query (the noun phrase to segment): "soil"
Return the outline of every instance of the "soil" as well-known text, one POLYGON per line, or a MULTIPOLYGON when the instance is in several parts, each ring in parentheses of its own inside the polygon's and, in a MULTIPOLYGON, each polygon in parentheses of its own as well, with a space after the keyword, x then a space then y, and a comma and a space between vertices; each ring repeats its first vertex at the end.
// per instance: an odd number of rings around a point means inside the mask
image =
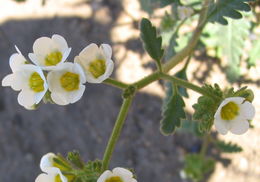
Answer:
MULTIPOLYGON (((17 3, 11 0, 0 1, 0 33, 0 79, 11 72, 9 65, 9 56, 16 51, 13 45, 17 45, 25 56, 32 51, 33 41, 42 36, 50 36, 56 33, 64 36, 72 50, 69 60, 73 61, 74 56, 78 54, 84 47, 93 42, 99 44, 104 42, 112 45, 114 53, 113 58, 116 65, 113 77, 126 82, 133 82, 152 72, 153 67, 146 63, 151 59, 144 53, 139 37, 138 22, 145 14, 141 11, 137 0, 116 0, 112 1, 98 0, 93 1, 71 0, 47 0, 43 7, 41 1, 29 0, 25 3, 17 3)), ((17 101, 17 93, 8 88, 0 87, 0 182, 27 181, 34 181, 40 172, 39 163, 41 156, 49 152, 65 154, 75 149, 80 152, 85 161, 97 159, 101 159, 122 101, 120 90, 107 85, 99 84, 86 84, 86 91, 82 99, 77 103, 63 107, 58 105, 44 104, 34 111, 25 110, 17 101)), ((134 168, 138 177, 138 181, 162 182, 184 182, 189 180, 181 178, 180 173, 183 166, 183 160, 185 152, 197 151, 202 141, 186 133, 178 133, 169 137, 165 137, 160 133, 159 128, 163 90, 160 83, 154 83, 147 87, 137 94, 129 113, 111 162, 111 168, 119 166, 123 167, 134 168)), ((260 160, 259 148, 260 116, 256 116, 255 128, 242 136, 229 135, 221 138, 238 142, 244 149, 243 153, 221 156, 233 160, 227 167, 219 162, 214 173, 209 176, 208 181, 213 182, 219 181, 228 182, 258 182, 260 178, 260 160)), ((188 72, 190 80, 198 84, 214 81, 224 86, 228 84, 221 68, 217 62, 209 59, 207 64, 203 59, 193 60, 188 72)), ((251 79, 242 81, 253 88, 255 93, 259 92, 259 66, 249 72, 251 79)), ((188 114, 193 112, 191 105, 196 101, 198 95, 193 92, 189 92, 190 97, 186 102, 188 114)), ((259 94, 256 94, 255 104, 258 112, 260 107, 259 94)))

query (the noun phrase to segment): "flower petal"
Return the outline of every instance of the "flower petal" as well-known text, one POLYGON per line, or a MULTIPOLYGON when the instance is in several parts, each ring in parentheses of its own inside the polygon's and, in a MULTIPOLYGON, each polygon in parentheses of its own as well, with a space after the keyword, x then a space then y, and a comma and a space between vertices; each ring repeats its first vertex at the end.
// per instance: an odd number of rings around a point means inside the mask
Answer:
POLYGON ((128 170, 124 168, 118 167, 116 168, 114 168, 112 172, 113 172, 114 175, 123 177, 132 178, 133 176, 132 172, 131 172, 128 170))
POLYGON ((55 154, 53 153, 49 153, 45 154, 41 159, 40 164, 40 168, 43 172, 47 172, 46 171, 45 169, 51 167, 53 167, 53 165, 52 161, 55 156, 55 154))
POLYGON ((106 180, 107 179, 111 177, 112 176, 112 172, 108 170, 106 170, 106 171, 102 173, 102 175, 98 178, 97 182, 105 182, 106 180))
POLYGON ((81 99, 81 98, 83 95, 85 90, 85 86, 84 85, 80 85, 80 86, 79 90, 67 93, 68 100, 71 104, 76 102, 81 99))
POLYGON ((57 104, 60 105, 68 105, 70 103, 67 99, 65 95, 66 94, 52 92, 51 95, 52 100, 57 104))
POLYGON ((240 109, 241 107, 241 114, 248 120, 252 120, 254 118, 255 114, 255 108, 252 103, 251 103, 247 101, 246 101, 241 105, 240 109))
POLYGON ((56 49, 58 49, 58 44, 56 44, 53 40, 48 37, 42 37, 40 38, 39 38, 34 42, 33 47, 33 52, 38 55, 38 54, 41 55, 45 56, 49 54, 51 52, 56 49))
POLYGON ((23 90, 19 93, 18 98, 18 103, 23 106, 26 107, 30 107, 35 104, 35 102, 34 93, 32 91, 28 90, 23 90))
POLYGON ((229 123, 226 122, 219 118, 215 118, 214 123, 216 130, 223 135, 226 135, 229 129, 229 123))
POLYGON ((52 36, 52 40, 57 43, 59 47, 62 52, 66 51, 68 49, 68 45, 65 39, 63 39, 65 38, 57 34, 55 34, 52 36))
POLYGON ((112 49, 110 45, 108 44, 101 44, 100 48, 104 55, 105 55, 107 59, 111 59, 112 55, 112 49))
POLYGON ((55 178, 54 180, 55 176, 46 174, 41 174, 36 178, 35 182, 54 182, 55 178))
POLYGON ((245 133, 249 128, 249 122, 245 120, 240 120, 241 119, 231 122, 231 127, 230 131, 234 134, 241 135, 245 133))
MULTIPOLYGON (((99 49, 97 45, 93 43, 92 43, 86 47, 81 51, 79 55, 80 57, 85 59, 87 60, 91 60, 95 59, 98 53, 99 53, 99 49)), ((81 63, 85 64, 83 63, 86 61, 85 60, 80 60, 83 61, 85 61, 83 62, 81 63)))
POLYGON ((11 68, 12 71, 14 72, 18 70, 19 66, 23 65, 24 63, 25 65, 26 60, 23 55, 22 55, 18 53, 13 53, 15 54, 12 54, 9 60, 9 64, 11 68))

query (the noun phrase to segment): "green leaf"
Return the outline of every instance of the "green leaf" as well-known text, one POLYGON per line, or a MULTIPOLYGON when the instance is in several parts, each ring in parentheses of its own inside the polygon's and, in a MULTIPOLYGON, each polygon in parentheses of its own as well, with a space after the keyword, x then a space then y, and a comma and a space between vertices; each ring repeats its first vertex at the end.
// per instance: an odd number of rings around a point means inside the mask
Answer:
POLYGON ((73 152, 70 152, 67 154, 67 158, 72 164, 78 168, 82 169, 84 167, 84 163, 83 160, 82 160, 80 155, 78 151, 71 151, 73 152))
POLYGON ((167 135, 173 134, 173 133, 176 129, 176 128, 181 126, 181 119, 185 119, 186 116, 185 115, 184 108, 185 104, 182 98, 178 93, 176 88, 173 89, 173 87, 171 83, 170 85, 169 83, 166 97, 164 100, 162 110, 162 119, 160 122, 161 126, 160 131, 161 129, 162 134, 167 135))
POLYGON ((254 41, 253 46, 249 54, 250 55, 248 61, 247 59, 248 68, 256 66, 256 61, 260 60, 260 39, 256 39, 258 40, 254 41))
POLYGON ((198 154, 189 154, 185 156, 184 171, 186 175, 194 181, 197 182, 202 180, 206 174, 214 170, 215 166, 215 162, 214 160, 210 158, 206 158, 198 154))
POLYGON ((218 0, 211 3, 208 13, 208 20, 214 23, 215 22, 217 22, 223 25, 227 25, 228 24, 228 20, 227 22, 226 17, 229 17, 233 19, 238 19, 242 18, 242 14, 238 11, 246 11, 246 12, 250 11, 250 7, 247 2, 253 1, 255 0, 218 0))
MULTIPOLYGON (((193 105, 193 107, 195 111, 193 115, 193 119, 198 121, 199 123, 199 128, 201 132, 209 132, 213 124, 214 120, 214 115, 219 105, 222 100, 215 100, 210 97, 206 96, 200 96, 197 103, 193 105)), ((221 90, 217 84, 215 84, 214 87, 209 85, 205 85, 203 88, 208 92, 221 98, 223 97, 223 94, 221 90)))
MULTIPOLYGON (((181 79, 188 81, 186 73, 187 67, 187 65, 185 65, 183 69, 182 69, 178 72, 175 74, 175 76, 181 79)), ((189 97, 188 92, 187 94, 187 89, 183 87, 178 87, 178 92, 183 96, 187 98, 189 97)))
POLYGON ((216 145, 217 148, 223 152, 228 153, 234 153, 241 152, 243 151, 242 147, 241 147, 236 144, 229 142, 228 143, 223 141, 216 141, 215 145, 216 145))
POLYGON ((245 40, 248 38, 249 34, 250 24, 247 19, 242 19, 238 21, 233 20, 229 19, 229 23, 228 26, 221 26, 219 33, 220 33, 219 40, 219 44, 221 47, 223 54, 226 58, 228 62, 227 71, 227 75, 228 79, 232 82, 237 80, 240 76, 240 64, 241 56, 243 52, 243 49, 245 45, 245 40))
POLYGON ((152 58, 156 61, 159 68, 161 67, 161 63, 160 61, 163 55, 164 51, 162 48, 162 40, 161 36, 157 36, 156 28, 154 27, 148 19, 144 18, 141 21, 141 37, 145 49, 152 58))

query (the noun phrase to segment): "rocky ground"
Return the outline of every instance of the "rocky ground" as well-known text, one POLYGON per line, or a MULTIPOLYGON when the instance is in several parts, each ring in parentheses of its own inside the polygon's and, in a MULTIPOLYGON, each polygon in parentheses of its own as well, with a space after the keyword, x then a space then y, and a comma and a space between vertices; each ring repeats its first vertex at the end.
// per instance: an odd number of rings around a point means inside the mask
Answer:
MULTIPOLYGON (((26 3, 18 4, 10 0, 0 1, 0 58, 1 62, 0 71, 0 79, 10 72, 8 61, 10 55, 15 52, 14 45, 18 46, 25 55, 32 51, 32 45, 35 39, 41 36, 50 36, 55 33, 59 34, 65 37, 72 49, 70 60, 83 48, 91 42, 100 43, 106 42, 113 46, 114 56, 116 67, 113 77, 126 82, 132 82, 152 72, 152 68, 146 64, 149 58, 142 50, 137 23, 144 14, 141 10, 136 0, 93 1, 71 0, 47 0, 43 7, 40 0, 30 0, 26 3)), ((50 151, 64 154, 74 149, 78 149, 86 161, 101 158, 115 119, 122 101, 119 90, 106 85, 87 84, 86 92, 81 100, 75 104, 64 107, 49 104, 43 105, 36 111, 28 111, 17 104, 17 93, 8 88, 0 87, 0 182, 27 181, 33 181, 40 172, 38 165, 42 155, 50 151)), ((142 90, 135 99, 114 154, 111 165, 135 168, 139 182, 156 182, 160 181, 167 182, 186 182, 180 176, 180 171, 183 166, 183 157, 184 153, 199 145, 199 141, 187 134, 179 133, 170 137, 164 137, 159 133, 160 110, 161 100, 163 93, 159 83, 155 83, 142 90)), ((254 122, 255 128, 242 136, 227 135, 223 138, 229 141, 235 141, 244 147, 244 152, 239 154, 223 155, 222 157, 232 159, 232 163, 226 167, 219 163, 214 173, 209 177, 208 182, 215 182, 219 181, 228 182, 258 182, 260 178, 260 158, 259 149, 260 115, 257 115, 254 122)), ((194 60, 189 68, 189 79, 199 84, 210 81, 214 81, 224 86, 228 84, 218 63, 204 58, 199 61, 194 60)), ((260 106, 259 83, 259 66, 248 73, 252 79, 243 81, 253 88, 256 94, 255 104, 259 113, 260 106)), ((186 100, 187 112, 192 112, 191 103, 195 102, 198 95, 190 91, 190 99, 186 100)))

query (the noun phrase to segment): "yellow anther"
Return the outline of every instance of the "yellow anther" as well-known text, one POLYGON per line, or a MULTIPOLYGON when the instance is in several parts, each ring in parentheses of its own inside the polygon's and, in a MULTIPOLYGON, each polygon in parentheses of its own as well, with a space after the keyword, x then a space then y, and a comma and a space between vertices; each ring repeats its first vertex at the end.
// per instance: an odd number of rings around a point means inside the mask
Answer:
POLYGON ((67 91, 72 91, 77 90, 79 89, 79 85, 80 81, 79 75, 71 72, 66 72, 68 73, 63 74, 60 79, 60 81, 62 88, 63 88, 67 91))
POLYGON ((53 52, 49 54, 45 57, 45 65, 48 66, 54 66, 58 64, 62 59, 62 53, 58 51, 54 52, 53 52))
POLYGON ((29 79, 29 86, 31 89, 32 90, 35 92, 40 92, 44 91, 44 81, 41 77, 37 72, 33 72, 35 73, 32 73, 29 79))
POLYGON ((106 65, 104 60, 100 59, 96 59, 98 60, 93 61, 89 64, 89 68, 88 69, 92 74, 95 78, 97 78, 105 73, 106 69, 106 65))
POLYGON ((111 177, 104 182, 123 182, 123 180, 118 176, 113 176, 115 177, 111 177))
POLYGON ((232 102, 227 103, 225 106, 222 107, 221 112, 221 118, 224 120, 233 120, 239 113, 239 107, 236 103, 232 102))

